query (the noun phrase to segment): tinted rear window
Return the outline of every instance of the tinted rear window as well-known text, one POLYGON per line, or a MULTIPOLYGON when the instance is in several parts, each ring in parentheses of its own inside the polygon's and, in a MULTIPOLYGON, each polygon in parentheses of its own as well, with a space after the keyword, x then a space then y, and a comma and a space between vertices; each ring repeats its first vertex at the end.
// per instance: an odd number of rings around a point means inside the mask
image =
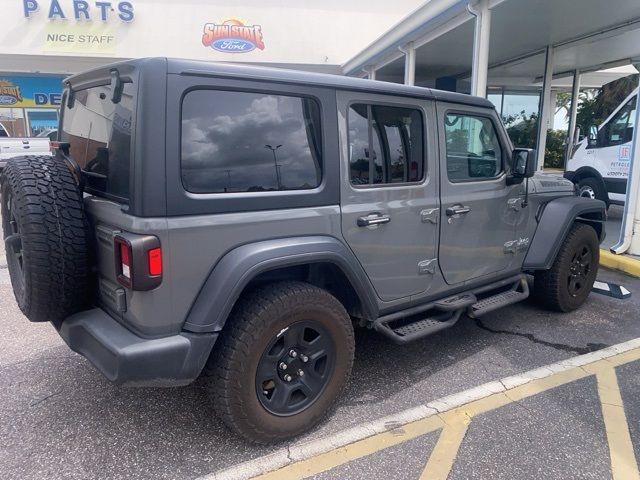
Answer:
POLYGON ((356 186, 417 182, 424 179, 423 131, 422 115, 419 110, 402 107, 362 104, 355 104, 350 107, 348 120, 349 130, 350 173, 351 183, 356 186))
POLYGON ((124 200, 129 199, 129 191, 132 113, 135 101, 134 84, 125 83, 121 101, 115 105, 111 100, 111 87, 108 85, 96 87, 75 92, 75 101, 72 108, 64 107, 61 141, 70 143, 70 154, 84 171, 88 191, 95 194, 102 194, 124 200))
POLYGON ((316 101, 309 98, 260 93, 238 92, 215 90, 196 90, 188 93, 183 100, 182 111, 181 154, 182 181, 186 190, 197 193, 245 192, 311 189, 320 185, 322 176, 320 121, 320 110, 316 101))

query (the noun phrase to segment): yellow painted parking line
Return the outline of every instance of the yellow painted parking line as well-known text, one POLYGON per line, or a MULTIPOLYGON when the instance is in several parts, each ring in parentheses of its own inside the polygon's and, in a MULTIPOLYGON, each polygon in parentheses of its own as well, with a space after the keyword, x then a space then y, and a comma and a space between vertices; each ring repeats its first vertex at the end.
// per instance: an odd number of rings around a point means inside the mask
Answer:
POLYGON ((443 429, 435 448, 427 462, 421 478, 446 479, 452 467, 470 422, 475 416, 596 374, 611 456, 611 462, 615 480, 640 480, 619 389, 615 375, 614 367, 640 360, 640 347, 631 350, 581 366, 572 367, 500 392, 491 394, 445 412, 433 415, 401 426, 393 430, 377 434, 307 459, 302 460, 253 478, 262 480, 273 479, 303 479, 334 468, 350 461, 370 455, 392 446, 400 444, 424 434, 443 429))
POLYGON ((627 255, 617 255, 605 249, 600 249, 600 265, 609 268, 621 271, 636 277, 640 277, 640 261, 627 255))
POLYGON ((640 480, 640 476, 628 425, 615 370, 607 367, 596 374, 598 389, 609 447, 611 460, 612 476, 614 480, 640 480))
POLYGON ((442 415, 447 425, 443 429, 422 473, 419 480, 446 480, 448 477, 458 453, 459 448, 466 434, 471 418, 464 414, 457 413, 449 415, 442 415))
POLYGON ((280 469, 253 478, 263 480, 301 479, 321 473, 353 460, 363 457, 392 446, 403 443, 422 435, 442 428, 446 425, 439 416, 433 416, 401 426, 396 429, 370 437, 306 460, 289 465, 280 469))

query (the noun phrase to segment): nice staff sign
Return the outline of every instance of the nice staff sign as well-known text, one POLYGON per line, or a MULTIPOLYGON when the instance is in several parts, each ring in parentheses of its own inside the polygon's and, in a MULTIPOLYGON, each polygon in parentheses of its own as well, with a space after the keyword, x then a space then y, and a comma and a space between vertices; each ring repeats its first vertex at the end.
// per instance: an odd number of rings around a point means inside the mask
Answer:
POLYGON ((129 0, 120 2, 101 0, 90 2, 86 0, 23 0, 23 9, 24 17, 31 20, 37 18, 45 18, 49 20, 44 30, 44 51, 50 52, 88 54, 112 54, 116 52, 116 35, 112 29, 113 23, 131 23, 134 18, 134 6, 129 0))

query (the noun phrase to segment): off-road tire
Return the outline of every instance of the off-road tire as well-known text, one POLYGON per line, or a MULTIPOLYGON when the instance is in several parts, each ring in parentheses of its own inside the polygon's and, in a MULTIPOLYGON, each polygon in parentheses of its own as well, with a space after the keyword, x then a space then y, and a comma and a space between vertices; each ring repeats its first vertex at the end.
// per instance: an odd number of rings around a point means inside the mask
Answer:
POLYGON ((90 281, 89 245, 90 240, 89 229, 83 206, 82 196, 69 169, 63 162, 49 156, 27 156, 10 159, 0 176, 0 189, 3 232, 10 276, 15 297, 19 307, 28 319, 35 322, 50 321, 58 323, 66 317, 83 309, 86 305, 90 281), (20 242, 13 243, 18 237, 20 242))
POLYGON ((341 303, 325 290, 303 282, 288 281, 275 283, 260 287, 241 298, 230 316, 205 368, 204 376, 208 392, 212 398, 216 411, 229 428, 251 442, 265 444, 283 440, 299 435, 317 424, 328 412, 347 383, 352 368, 354 353, 354 335, 351 320, 341 303), (270 340, 288 327, 300 321, 309 319, 320 322, 335 343, 336 356, 333 371, 320 395, 305 410, 290 416, 277 416, 269 412, 259 401, 255 383, 257 366, 270 340))
POLYGON ((534 298, 544 306, 554 311, 567 312, 577 309, 585 302, 591 290, 597 274, 599 259, 599 240, 596 232, 591 226, 580 223, 575 223, 570 230, 563 243, 550 270, 536 272, 534 283, 534 298), (586 247, 591 251, 591 266, 588 272, 584 277, 584 285, 574 296, 570 292, 569 283, 572 263, 581 250, 586 247))
POLYGON ((593 198, 604 202, 609 206, 608 196, 605 190, 600 181, 593 177, 587 177, 579 180, 578 185, 579 196, 584 196, 588 198, 593 198), (582 191, 587 190, 594 193, 591 195, 583 194, 582 191))

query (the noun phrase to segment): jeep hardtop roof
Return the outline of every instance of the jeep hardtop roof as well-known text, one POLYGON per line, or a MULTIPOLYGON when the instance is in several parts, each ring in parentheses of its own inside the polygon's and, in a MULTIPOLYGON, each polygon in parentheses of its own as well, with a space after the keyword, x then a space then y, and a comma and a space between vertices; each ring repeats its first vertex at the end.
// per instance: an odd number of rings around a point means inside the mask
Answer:
POLYGON ((243 65, 219 62, 213 62, 157 57, 151 57, 118 62, 93 69, 68 77, 65 81, 66 85, 84 84, 97 77, 109 78, 109 70, 118 67, 127 70, 143 70, 153 68, 156 72, 159 64, 164 64, 168 74, 204 76, 245 79, 262 80, 279 83, 321 86, 330 87, 338 89, 364 91, 375 93, 408 96, 490 108, 494 108, 493 104, 485 98, 421 87, 329 74, 316 73, 268 67, 243 65))

